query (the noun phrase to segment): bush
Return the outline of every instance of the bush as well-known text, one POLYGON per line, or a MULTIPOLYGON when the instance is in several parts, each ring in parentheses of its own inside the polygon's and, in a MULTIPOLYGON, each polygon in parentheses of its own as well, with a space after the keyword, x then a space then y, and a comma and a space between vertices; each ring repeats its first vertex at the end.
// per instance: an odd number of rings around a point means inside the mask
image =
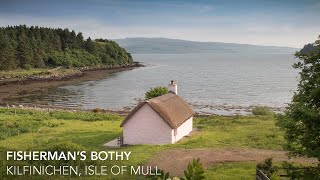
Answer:
POLYGON ((261 170, 266 175, 270 178, 276 171, 276 169, 273 165, 272 160, 272 158, 269 158, 265 159, 264 163, 259 163, 257 166, 257 168, 261 170))
POLYGON ((105 110, 100 108, 96 108, 92 110, 92 112, 97 113, 105 112, 105 110))
POLYGON ((320 179, 320 169, 317 167, 310 166, 296 165, 292 164, 294 163, 284 162, 282 165, 282 169, 284 169, 287 175, 290 179, 296 179, 311 180, 315 180, 320 179))
POLYGON ((275 114, 269 107, 263 106, 256 106, 258 107, 254 107, 252 110, 252 114, 255 115, 269 116, 273 116, 275 114))
POLYGON ((162 170, 159 170, 158 168, 158 173, 160 172, 159 176, 155 171, 156 170, 152 170, 152 173, 155 175, 148 175, 147 174, 146 179, 157 180, 200 180, 205 179, 203 166, 202 165, 200 162, 200 159, 194 159, 193 161, 189 162, 189 163, 185 171, 184 172, 184 177, 178 178, 180 177, 170 177, 170 175, 168 171, 167 173, 162 170))
POLYGON ((72 50, 66 49, 65 51, 61 52, 57 51, 53 51, 48 54, 47 61, 47 66, 51 66, 55 67, 59 66, 70 67, 78 67, 91 66, 95 66, 99 64, 101 64, 101 60, 97 57, 84 50, 72 50))
POLYGON ((152 88, 148 91, 145 94, 145 100, 152 99, 152 98, 160 96, 168 93, 168 89, 165 87, 158 86, 154 88, 152 88))

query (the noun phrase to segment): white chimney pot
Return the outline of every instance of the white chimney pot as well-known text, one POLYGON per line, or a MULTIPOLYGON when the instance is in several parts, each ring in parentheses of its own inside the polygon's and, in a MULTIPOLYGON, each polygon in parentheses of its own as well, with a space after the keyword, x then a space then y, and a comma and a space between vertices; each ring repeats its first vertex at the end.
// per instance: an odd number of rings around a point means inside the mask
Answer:
POLYGON ((168 86, 168 90, 169 92, 177 94, 177 83, 176 85, 175 81, 171 80, 171 82, 168 86))

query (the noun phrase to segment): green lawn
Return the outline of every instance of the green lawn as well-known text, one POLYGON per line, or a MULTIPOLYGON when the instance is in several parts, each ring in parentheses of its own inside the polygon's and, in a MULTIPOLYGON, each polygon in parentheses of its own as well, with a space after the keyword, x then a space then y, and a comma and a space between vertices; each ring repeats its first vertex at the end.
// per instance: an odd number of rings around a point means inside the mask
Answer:
POLYGON ((229 117, 217 116, 210 116, 212 117, 199 118, 195 118, 194 122, 195 126, 199 129, 199 132, 187 140, 179 143, 179 147, 191 148, 208 147, 212 148, 233 147, 253 148, 274 149, 281 149, 284 141, 282 132, 275 125, 275 118, 271 116, 233 116, 229 117))
POLYGON ((205 172, 204 176, 208 179, 213 180, 244 180, 255 179, 255 174, 256 164, 254 163, 223 163, 218 165, 209 167, 205 172))
MULTIPOLYGON (((50 150, 55 149, 68 150, 72 151, 76 149, 84 150, 111 150, 102 146, 105 143, 121 135, 121 129, 119 125, 124 118, 116 115, 101 113, 56 111, 48 112, 42 112, 38 111, 0 108, 0 147, 2 159, 6 150, 50 150)), ((147 162, 151 157, 162 150, 184 148, 251 148, 274 149, 280 149, 284 141, 282 137, 282 133, 279 129, 275 127, 275 119, 271 116, 234 116, 230 117, 218 116, 209 116, 211 117, 195 118, 194 125, 198 130, 194 135, 173 145, 161 145, 153 146, 149 145, 127 146, 120 149, 124 151, 132 151, 130 162, 117 162, 117 165, 142 165, 147 162)), ((211 167, 206 170, 206 176, 210 179, 234 179, 235 172, 242 179, 252 179, 255 168, 255 163, 229 163, 211 167)), ((115 162, 82 162, 85 163, 94 163, 107 165, 115 162)), ((0 168, 0 173, 4 177, 4 168, 0 168)))

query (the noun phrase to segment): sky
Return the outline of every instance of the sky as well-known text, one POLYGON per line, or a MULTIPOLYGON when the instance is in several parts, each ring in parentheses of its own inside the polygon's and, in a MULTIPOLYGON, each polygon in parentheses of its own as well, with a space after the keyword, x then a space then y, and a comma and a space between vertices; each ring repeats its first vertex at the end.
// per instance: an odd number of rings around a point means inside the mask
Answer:
POLYGON ((314 42, 320 33, 320 0, 201 0, 119 0, 115 1, 107 0, 56 0, 52 1, 48 0, 0 0, 0 26, 16 25, 25 24, 29 26, 34 25, 57 28, 66 28, 82 32, 85 37, 113 39, 131 37, 161 37, 208 42, 206 41, 277 46, 284 46, 301 48, 305 44, 314 42))

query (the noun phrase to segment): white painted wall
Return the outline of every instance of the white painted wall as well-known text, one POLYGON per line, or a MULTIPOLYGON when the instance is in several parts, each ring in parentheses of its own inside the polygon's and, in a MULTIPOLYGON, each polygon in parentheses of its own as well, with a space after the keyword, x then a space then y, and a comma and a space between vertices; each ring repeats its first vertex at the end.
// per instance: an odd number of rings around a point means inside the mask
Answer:
POLYGON ((176 129, 176 130, 172 130, 171 134, 173 135, 172 138, 172 143, 174 143, 178 141, 182 138, 187 135, 192 131, 193 127, 193 117, 191 117, 187 120, 176 129), (175 133, 174 131, 175 131, 177 132, 175 133))
POLYGON ((144 104, 123 126, 123 143, 126 144, 168 144, 172 143, 172 128, 153 110, 148 104, 144 104))

